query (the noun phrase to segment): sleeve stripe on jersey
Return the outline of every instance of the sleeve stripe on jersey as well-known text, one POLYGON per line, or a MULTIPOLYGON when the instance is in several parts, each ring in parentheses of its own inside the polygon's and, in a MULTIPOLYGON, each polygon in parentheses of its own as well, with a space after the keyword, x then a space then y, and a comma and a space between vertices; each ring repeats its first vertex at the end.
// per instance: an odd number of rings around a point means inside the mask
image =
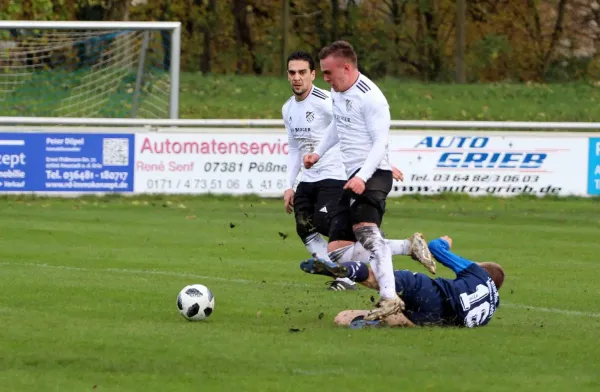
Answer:
POLYGON ((325 96, 326 96, 326 93, 322 90, 318 88, 315 86, 313 86, 312 92, 315 93, 325 96))
POLYGON ((324 100, 328 99, 327 98, 327 96, 323 93, 322 92, 315 89, 314 88, 311 94, 315 96, 324 100))
POLYGON ((357 87, 364 93, 372 89, 363 81, 361 80, 357 83, 357 87))

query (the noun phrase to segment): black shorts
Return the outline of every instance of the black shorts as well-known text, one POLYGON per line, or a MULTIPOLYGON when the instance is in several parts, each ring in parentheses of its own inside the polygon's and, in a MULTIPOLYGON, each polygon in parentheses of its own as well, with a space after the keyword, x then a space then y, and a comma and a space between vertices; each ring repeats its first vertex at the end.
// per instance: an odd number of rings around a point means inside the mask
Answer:
MULTIPOLYGON (((386 199, 392 188, 393 181, 392 171, 377 169, 372 176, 366 183, 364 191, 360 196, 348 190, 344 191, 340 200, 340 204, 337 209, 338 215, 332 218, 329 241, 344 240, 354 240, 354 235, 352 230, 352 226, 359 223, 374 223, 379 227, 381 226, 386 206, 386 199)), ((356 174, 355 172, 351 178, 356 174)))
POLYGON ((338 215, 339 201, 346 181, 342 180, 326 179, 315 182, 300 182, 295 192, 294 199, 294 213, 297 224, 301 221, 309 220, 309 225, 318 232, 323 235, 329 237, 331 221, 330 217, 338 215))

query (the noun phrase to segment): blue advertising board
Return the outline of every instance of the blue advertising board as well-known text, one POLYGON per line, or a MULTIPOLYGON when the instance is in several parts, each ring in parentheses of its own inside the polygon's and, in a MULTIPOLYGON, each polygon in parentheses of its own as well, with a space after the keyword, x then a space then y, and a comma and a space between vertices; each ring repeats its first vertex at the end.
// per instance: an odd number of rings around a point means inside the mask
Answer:
POLYGON ((79 193, 90 192, 132 192, 134 182, 133 175, 134 147, 135 139, 133 134, 32 133, 0 133, 0 192, 75 192, 79 193))
POLYGON ((589 138, 589 154, 588 177, 588 194, 593 195, 600 195, 600 138, 589 138))

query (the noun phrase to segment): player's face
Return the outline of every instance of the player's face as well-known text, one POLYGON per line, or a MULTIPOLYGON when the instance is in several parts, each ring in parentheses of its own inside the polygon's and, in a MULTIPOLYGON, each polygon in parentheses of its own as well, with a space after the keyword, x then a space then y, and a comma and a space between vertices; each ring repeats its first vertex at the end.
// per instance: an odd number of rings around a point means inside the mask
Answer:
POLYGON ((330 56, 320 60, 320 68, 323 73, 324 81, 331 85, 332 89, 337 92, 344 91, 349 87, 348 82, 351 68, 349 63, 344 58, 335 56, 330 56))
POLYGON ((302 97, 309 92, 310 89, 315 78, 315 71, 310 69, 309 62, 302 60, 291 60, 288 64, 288 80, 292 87, 294 94, 298 97, 302 97))

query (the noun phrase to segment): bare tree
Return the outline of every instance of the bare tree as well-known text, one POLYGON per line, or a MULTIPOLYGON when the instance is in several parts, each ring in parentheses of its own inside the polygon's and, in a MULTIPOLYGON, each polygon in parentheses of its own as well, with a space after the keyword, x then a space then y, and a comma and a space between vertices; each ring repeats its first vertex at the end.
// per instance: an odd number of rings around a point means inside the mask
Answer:
POLYGON ((248 4, 247 0, 232 0, 232 11, 234 19, 234 27, 235 31, 237 55, 236 72, 241 74, 243 66, 243 50, 245 46, 248 50, 252 59, 252 68, 254 73, 258 75, 262 74, 263 72, 262 64, 259 62, 255 52, 255 46, 252 37, 250 27, 248 21, 248 4))
MULTIPOLYGON (((554 11, 556 15, 554 23, 551 29, 549 40, 544 24, 538 1, 534 0, 526 0, 524 7, 516 7, 515 10, 518 18, 523 22, 525 30, 532 44, 534 51, 535 62, 534 67, 537 79, 542 79, 546 73, 557 48, 558 43, 563 34, 565 18, 565 12, 568 0, 559 0, 554 11)), ((547 2, 546 7, 551 6, 547 2)))

